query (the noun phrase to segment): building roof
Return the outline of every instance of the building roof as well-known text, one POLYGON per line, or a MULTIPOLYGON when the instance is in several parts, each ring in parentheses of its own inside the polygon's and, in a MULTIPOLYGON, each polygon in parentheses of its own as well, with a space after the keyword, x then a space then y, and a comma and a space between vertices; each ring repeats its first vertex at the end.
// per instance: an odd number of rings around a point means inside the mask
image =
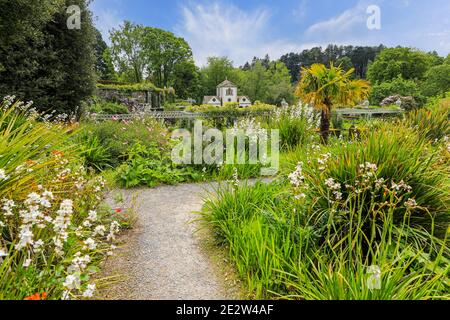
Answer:
POLYGON ((216 99, 218 103, 220 103, 220 99, 216 96, 204 96, 203 103, 203 104, 207 104, 208 103, 214 98, 216 99))
POLYGON ((233 83, 227 79, 217 86, 217 88, 226 87, 236 87, 237 89, 237 86, 233 83))

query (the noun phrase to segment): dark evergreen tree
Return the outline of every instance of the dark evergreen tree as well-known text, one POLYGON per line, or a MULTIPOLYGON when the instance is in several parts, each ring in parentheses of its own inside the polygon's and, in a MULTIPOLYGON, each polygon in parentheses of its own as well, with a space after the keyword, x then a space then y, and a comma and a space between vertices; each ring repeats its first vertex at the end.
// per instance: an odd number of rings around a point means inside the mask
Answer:
POLYGON ((12 94, 26 101, 34 101, 36 107, 41 110, 72 113, 81 105, 83 101, 92 94, 95 82, 95 56, 94 52, 95 36, 91 15, 86 0, 56 0, 52 1, 24 0, 0 0, 1 17, 0 30, 0 62, 2 66, 0 70, 0 95, 8 95, 12 94), (69 16, 66 9, 72 5, 78 5, 81 10, 81 29, 69 29, 67 23, 69 16))

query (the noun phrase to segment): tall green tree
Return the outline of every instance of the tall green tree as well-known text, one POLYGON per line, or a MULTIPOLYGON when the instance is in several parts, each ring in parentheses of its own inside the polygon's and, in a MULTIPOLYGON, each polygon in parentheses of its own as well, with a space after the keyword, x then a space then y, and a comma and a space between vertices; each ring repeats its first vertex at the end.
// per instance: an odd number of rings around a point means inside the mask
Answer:
POLYGON ((136 25, 126 20, 119 30, 114 29, 110 32, 111 46, 111 56, 116 69, 131 82, 141 83, 145 77, 144 73, 147 67, 147 58, 145 54, 143 46, 144 38, 143 26, 136 25))
POLYGON ((143 41, 142 45, 147 65, 147 73, 156 85, 160 87, 164 87, 173 86, 175 79, 174 72, 181 65, 186 66, 187 63, 194 64, 193 59, 192 51, 188 43, 182 38, 176 37, 173 33, 155 28, 147 27, 143 29, 143 41))
POLYGON ((184 98, 189 95, 186 90, 192 87, 196 89, 198 85, 198 72, 194 64, 192 51, 188 43, 182 38, 177 37, 172 33, 161 29, 137 25, 127 21, 117 30, 111 31, 111 55, 116 68, 119 72, 122 79, 133 82, 141 82, 145 80, 152 81, 157 87, 173 87, 176 93, 180 92, 179 96, 184 98))
POLYGON ((106 43, 103 39, 102 35, 96 28, 94 31, 96 38, 95 50, 96 60, 96 71, 99 79, 104 80, 115 80, 115 72, 111 56, 110 51, 106 43))
POLYGON ((207 60, 207 65, 201 69, 201 82, 205 95, 210 95, 216 92, 216 86, 222 82, 226 79, 228 79, 231 81, 236 82, 236 74, 234 71, 233 62, 225 57, 209 57, 207 60))
POLYGON ((271 104, 280 105, 284 98, 289 103, 293 103, 294 98, 293 93, 293 88, 291 83, 291 79, 289 71, 282 61, 274 61, 267 63, 262 60, 256 60, 249 70, 244 72, 243 81, 241 81, 240 90, 245 94, 253 101, 260 101, 271 104))
POLYGON ((0 95, 13 94, 24 100, 33 100, 36 107, 43 110, 72 113, 81 105, 83 101, 93 93, 95 79, 95 57, 94 53, 95 37, 91 14, 86 0, 50 0, 46 1, 28 0, 0 0, 1 17, 0 22, 0 60, 2 65, 0 73, 0 95), (68 17, 67 8, 72 5, 78 5, 81 10, 81 29, 68 29, 67 24, 68 17))

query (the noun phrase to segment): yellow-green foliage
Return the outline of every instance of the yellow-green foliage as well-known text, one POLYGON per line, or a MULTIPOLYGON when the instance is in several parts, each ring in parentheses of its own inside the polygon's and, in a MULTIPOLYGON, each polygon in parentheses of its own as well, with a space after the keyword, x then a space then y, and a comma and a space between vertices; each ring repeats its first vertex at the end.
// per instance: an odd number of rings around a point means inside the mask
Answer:
POLYGON ((258 102, 253 105, 245 108, 240 108, 237 103, 227 103, 223 106, 204 105, 196 106, 191 106, 186 110, 192 112, 207 113, 229 113, 242 114, 251 113, 266 112, 270 112, 276 110, 276 106, 258 102))

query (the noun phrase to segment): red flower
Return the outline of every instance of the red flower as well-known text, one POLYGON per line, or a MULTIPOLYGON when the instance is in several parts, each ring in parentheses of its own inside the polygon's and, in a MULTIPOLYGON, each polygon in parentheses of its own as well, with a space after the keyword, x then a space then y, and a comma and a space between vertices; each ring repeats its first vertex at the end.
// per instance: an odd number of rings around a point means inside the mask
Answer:
POLYGON ((113 210, 117 213, 122 213, 123 211, 124 210, 117 208, 119 209, 115 209, 113 210))
POLYGON ((43 292, 42 295, 38 293, 36 293, 30 296, 25 298, 24 300, 28 300, 29 301, 34 300, 32 301, 41 300, 45 300, 47 297, 47 293, 45 292, 43 292))

